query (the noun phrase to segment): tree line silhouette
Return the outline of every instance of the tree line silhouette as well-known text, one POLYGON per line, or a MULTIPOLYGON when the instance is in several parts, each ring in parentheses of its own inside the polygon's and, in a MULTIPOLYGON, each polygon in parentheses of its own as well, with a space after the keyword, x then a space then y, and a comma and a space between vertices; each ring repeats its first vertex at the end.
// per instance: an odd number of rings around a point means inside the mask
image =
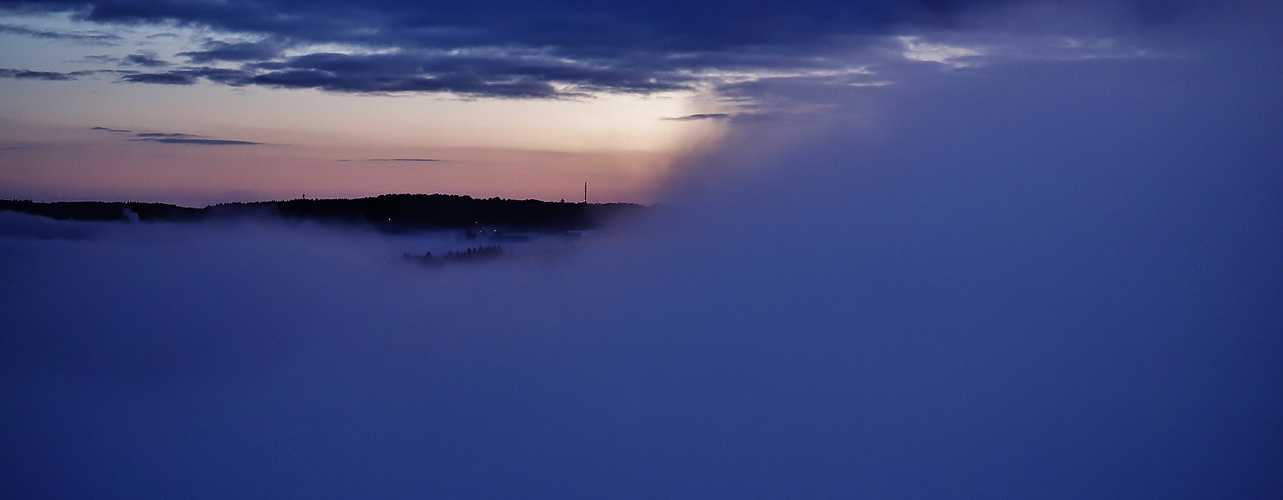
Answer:
POLYGON ((458 251, 450 250, 443 256, 435 259, 430 251, 422 255, 418 255, 407 253, 402 254, 404 259, 427 265, 438 265, 451 262, 475 262, 491 260, 503 256, 503 250, 501 246, 497 245, 484 245, 479 247, 458 251))
POLYGON ((461 195, 431 194, 389 194, 380 196, 352 199, 296 199, 292 200, 217 204, 198 209, 162 203, 80 201, 43 203, 26 200, 0 200, 0 209, 32 214, 63 220, 106 221, 130 219, 134 215, 141 221, 191 222, 210 219, 261 216, 300 220, 369 224, 381 230, 393 232, 426 229, 456 229, 483 226, 529 231, 558 232, 595 228, 612 218, 644 210, 645 206, 628 203, 595 204, 502 199, 497 197, 484 199, 461 195))

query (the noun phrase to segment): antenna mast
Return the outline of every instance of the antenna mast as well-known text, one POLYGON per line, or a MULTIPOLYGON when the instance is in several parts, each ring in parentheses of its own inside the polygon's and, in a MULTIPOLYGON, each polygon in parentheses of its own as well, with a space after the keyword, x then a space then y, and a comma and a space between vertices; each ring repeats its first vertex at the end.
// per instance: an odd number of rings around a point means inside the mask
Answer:
POLYGON ((584 185, 584 194, 583 203, 587 204, 588 202, 588 183, 586 179, 585 178, 584 185))

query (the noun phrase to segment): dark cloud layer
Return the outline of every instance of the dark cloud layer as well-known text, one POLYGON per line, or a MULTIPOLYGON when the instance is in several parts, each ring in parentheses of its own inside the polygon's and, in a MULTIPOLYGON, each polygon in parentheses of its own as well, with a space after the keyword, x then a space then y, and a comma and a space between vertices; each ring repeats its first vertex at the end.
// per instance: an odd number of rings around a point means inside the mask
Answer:
POLYGON ((71 72, 66 73, 62 72, 55 72, 24 70, 5 68, 0 68, 0 78, 28 79, 35 80, 63 81, 76 79, 80 74, 71 72))
POLYGON ((579 52, 658 49, 687 51, 722 50, 730 46, 792 44, 839 34, 881 32, 903 24, 948 24, 966 9, 1014 3, 1010 0, 822 1, 792 2, 766 1, 728 3, 663 1, 629 4, 597 0, 585 2, 518 2, 486 1, 432 5, 402 0, 348 1, 241 0, 225 2, 156 2, 137 0, 39 2, 6 0, 3 5, 13 8, 74 12, 84 20, 114 23, 179 23, 205 26, 232 32, 268 34, 306 41, 388 42, 425 44, 554 46, 579 52))
POLYGON ((138 66, 150 68, 163 67, 171 64, 167 61, 160 59, 156 53, 138 53, 125 56, 122 62, 128 65, 138 66))
POLYGON ((213 67, 187 67, 160 73, 130 74, 121 78, 129 82, 189 85, 202 79, 233 86, 254 85, 299 89, 318 89, 337 92, 364 93, 418 92, 448 92, 465 95, 500 97, 547 98, 572 94, 557 90, 554 84, 570 85, 578 91, 602 91, 647 93, 687 88, 693 78, 670 71, 631 69, 567 61, 535 53, 501 53, 470 55, 449 54, 434 52, 375 54, 315 53, 274 61, 263 61, 232 69, 213 67))
MULTIPOLYGON (((153 142, 165 144, 176 144, 218 146, 238 146, 261 145, 265 143, 249 141, 208 138, 193 134, 165 132, 144 132, 136 133, 131 141, 146 142, 153 142)), ((95 130, 119 133, 130 133, 130 130, 114 129, 100 126, 91 128, 95 130)))
POLYGON ((196 137, 195 135, 183 133, 170 133, 150 132, 148 133, 139 133, 135 135, 140 138, 187 138, 196 137))
POLYGON ((711 120, 723 120, 730 119, 733 115, 722 113, 703 113, 699 114, 695 114, 676 117, 664 118, 664 120, 675 121, 688 121, 711 120))
MULTIPOLYGON (((223 84, 317 89, 339 92, 443 92, 474 96, 529 98, 571 97, 592 92, 650 93, 690 87, 699 72, 711 70, 757 71, 771 69, 806 70, 828 69, 831 64, 815 57, 837 49, 861 44, 866 37, 907 30, 954 27, 965 14, 1026 2, 1019 0, 918 0, 698 2, 667 0, 643 3, 538 1, 532 2, 483 1, 429 4, 398 0, 349 1, 237 0, 225 2, 155 2, 136 0, 42 2, 6 0, 0 4, 10 8, 74 12, 78 18, 103 24, 172 23, 210 28, 216 33, 252 34, 254 41, 211 40, 200 50, 180 53, 192 66, 171 72, 130 75, 127 82, 189 85, 201 79, 223 84), (313 53, 285 58, 284 49, 330 43, 342 44, 375 53, 313 53), (243 63, 237 71, 218 67, 217 63, 243 63)), ((1185 3, 1158 3, 1145 0, 1113 2, 1156 19, 1173 16, 1185 3)))
POLYGON ((124 75, 121 79, 128 82, 173 85, 190 85, 196 83, 197 79, 196 77, 184 72, 170 72, 168 73, 148 73, 124 75))
POLYGON ((222 146, 251 145, 260 145, 264 143, 257 142, 236 140, 211 139, 191 138, 159 138, 155 139, 139 139, 154 142, 170 144, 184 144, 199 145, 222 146))
POLYGON ((0 78, 28 79, 33 80, 60 81, 66 81, 75 80, 87 76, 98 74, 127 74, 131 72, 127 70, 95 70, 63 72, 41 71, 36 71, 25 69, 0 68, 0 78))
POLYGON ((12 34, 46 39, 63 40, 68 40, 97 45, 116 45, 123 39, 118 35, 100 32, 74 32, 43 30, 11 25, 0 25, 0 34, 12 34))
POLYGON ((181 52, 177 55, 187 57, 190 62, 196 64, 202 64, 221 61, 229 61, 234 62, 270 60, 279 56, 284 47, 280 44, 271 42, 249 42, 231 43, 220 41, 210 41, 205 44, 204 50, 198 51, 181 52))

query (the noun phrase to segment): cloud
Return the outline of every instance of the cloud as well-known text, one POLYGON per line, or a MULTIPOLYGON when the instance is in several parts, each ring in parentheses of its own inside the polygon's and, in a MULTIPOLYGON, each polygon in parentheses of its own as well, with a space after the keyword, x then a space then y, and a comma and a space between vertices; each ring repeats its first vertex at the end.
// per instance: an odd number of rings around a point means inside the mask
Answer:
POLYGON ((177 55, 187 57, 192 64, 204 64, 223 61, 238 62, 252 61, 257 62, 272 60, 278 57, 286 46, 273 41, 251 42, 238 42, 232 43, 214 40, 204 43, 204 50, 196 51, 181 52, 177 55))
POLYGON ((116 74, 129 73, 125 70, 85 70, 64 72, 36 71, 24 69, 0 68, 0 78, 29 79, 35 80, 58 81, 68 81, 78 79, 82 77, 105 73, 108 74, 116 74))
POLYGON ((150 132, 146 133, 137 133, 132 141, 153 142, 167 144, 205 145, 210 146, 237 146, 262 145, 265 143, 239 140, 214 139, 206 138, 197 135, 182 133, 171 133, 150 132))
POLYGON ((86 73, 83 72, 55 72, 24 70, 5 68, 0 68, 0 78, 7 78, 37 80, 56 81, 66 81, 76 79, 86 73))
POLYGON ((156 139, 142 139, 154 142, 172 144, 215 145, 213 146, 228 145, 261 145, 264 143, 237 140, 203 139, 195 138, 160 138, 156 139))
MULTIPOLYGON (((171 144, 217 146, 244 146, 265 145, 266 143, 250 141, 211 138, 193 134, 166 132, 144 132, 134 133, 130 130, 113 128, 101 126, 93 126, 91 130, 123 134, 132 134, 130 141, 141 142, 152 142, 164 144, 171 144)), ((387 161, 437 161, 428 159, 396 159, 387 161)))
POLYGON ((550 83, 531 78, 512 77, 503 74, 497 78, 488 78, 465 74, 423 76, 412 74, 335 73, 310 69, 289 69, 255 75, 247 81, 254 84, 278 88, 299 89, 318 89, 334 92, 357 93, 388 93, 407 92, 452 93, 469 96, 504 97, 511 98, 553 98, 561 95, 550 83))
POLYGON ((68 40, 95 45, 117 45, 124 39, 118 35, 96 31, 82 31, 76 32, 41 30, 15 25, 0 24, 0 33, 47 39, 62 40, 68 40))
POLYGON ((140 66, 149 68, 162 67, 170 65, 168 61, 161 60, 155 52, 145 52, 128 55, 123 58, 123 62, 128 65, 140 66))
POLYGON ((239 69, 211 67, 185 67, 162 73, 124 75, 122 79, 129 82, 189 85, 202 79, 235 86, 251 85, 297 89, 313 89, 350 93, 446 92, 462 95, 508 98, 558 98, 582 96, 586 91, 603 91, 647 94, 688 88, 694 77, 674 72, 662 74, 638 70, 562 60, 535 53, 514 54, 494 53, 465 55, 426 51, 413 53, 369 54, 313 53, 277 61, 267 61, 244 65, 239 69), (569 87, 559 91, 557 85, 569 87))
POLYGON ((732 115, 724 113, 702 113, 700 114, 694 114, 678 117, 673 117, 663 118, 663 120, 676 121, 688 121, 711 120, 726 120, 732 118, 732 115))
POLYGON ((983 51, 977 48, 949 45, 922 41, 916 37, 901 37, 904 47, 904 57, 909 60, 944 64, 951 67, 958 68, 972 65, 969 61, 985 55, 983 51))
POLYGON ((192 134, 180 133, 138 133, 135 137, 146 138, 187 138, 198 137, 192 134))
POLYGON ((126 82, 171 85, 192 85, 203 79, 212 82, 235 86, 243 86, 253 83, 254 73, 243 70, 209 67, 187 67, 159 73, 138 73, 122 75, 121 80, 126 82))
POLYGON ((527 2, 520 5, 485 1, 429 7, 415 2, 388 0, 369 2, 331 1, 305 4, 283 0, 244 1, 233 4, 203 3, 160 3, 138 0, 51 2, 10 2, 32 10, 72 11, 82 20, 107 23, 195 24, 233 33, 256 33, 311 42, 390 43, 394 45, 438 46, 443 45, 501 46, 512 43, 527 46, 546 46, 597 52, 620 49, 705 51, 737 46, 804 42, 813 43, 835 34, 881 32, 903 23, 924 24, 946 24, 971 7, 1013 3, 1009 1, 922 0, 905 2, 755 2, 730 9, 711 4, 667 0, 639 5, 594 1, 572 6, 556 2, 527 2), (502 21, 492 14, 504 11, 502 21))
MULTIPOLYGON (((180 53, 191 66, 180 71, 129 76, 125 82, 188 85, 201 79, 232 86, 253 85, 350 93, 449 93, 472 97, 519 98, 577 98, 601 92, 644 94, 701 88, 721 74, 756 75, 781 71, 797 73, 839 70, 850 50, 871 45, 884 36, 955 27, 966 20, 999 7, 1032 3, 1019 0, 812 1, 808 2, 757 1, 728 8, 715 3, 666 0, 631 5, 597 0, 572 4, 550 1, 512 3, 486 1, 436 5, 397 0, 354 2, 334 0, 306 4, 284 0, 247 0, 225 3, 147 2, 139 0, 11 3, 25 9, 72 12, 77 19, 109 26, 135 24, 200 26, 216 37, 250 37, 253 41, 207 40, 201 50, 180 53), (242 63, 232 71, 219 63, 242 63)), ((906 53, 910 56, 961 61, 962 55, 927 44, 906 53)), ((1145 19, 1171 19, 1183 12, 1187 4, 1180 1, 1145 19)), ((1124 11, 1155 12, 1148 0, 1119 1, 1124 11)))
POLYGON ((134 83, 142 83, 172 85, 193 85, 199 80, 195 75, 185 72, 167 72, 165 73, 148 73, 128 74, 121 76, 121 80, 134 83))

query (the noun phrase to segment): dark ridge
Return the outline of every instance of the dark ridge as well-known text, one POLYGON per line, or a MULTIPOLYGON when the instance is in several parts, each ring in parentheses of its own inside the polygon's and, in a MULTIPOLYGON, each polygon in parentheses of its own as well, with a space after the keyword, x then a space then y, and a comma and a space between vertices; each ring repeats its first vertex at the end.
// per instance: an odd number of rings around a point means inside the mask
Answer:
POLYGON ((456 229, 480 226, 526 231, 557 232, 595 228, 618 216, 640 212, 645 206, 628 203, 612 203, 598 204, 513 200, 499 198, 479 199, 468 196, 436 194, 397 194, 355 199, 298 199, 294 200, 220 204, 198 209, 160 203, 114 202, 67 202, 39 203, 26 200, 0 200, 0 209, 32 214, 63 220, 107 221, 131 219, 125 209, 132 211, 139 220, 181 222, 211 219, 261 216, 303 220, 371 225, 383 231, 398 232, 428 229, 456 229))
POLYGON ((0 210, 5 210, 43 216, 59 220, 105 221, 125 220, 131 218, 126 215, 125 209, 132 211, 141 221, 192 221, 201 218, 203 209, 190 208, 161 203, 125 202, 99 202, 89 201, 42 203, 25 200, 0 200, 0 210))

